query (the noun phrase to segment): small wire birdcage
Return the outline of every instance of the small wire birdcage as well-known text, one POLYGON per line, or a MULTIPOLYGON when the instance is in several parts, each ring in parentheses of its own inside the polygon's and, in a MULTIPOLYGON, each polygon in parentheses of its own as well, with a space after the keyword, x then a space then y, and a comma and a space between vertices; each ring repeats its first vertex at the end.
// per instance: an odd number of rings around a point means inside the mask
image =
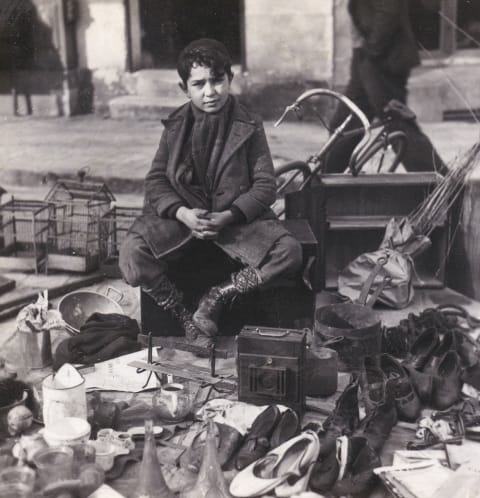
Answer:
POLYGON ((108 276, 113 278, 120 276, 120 271, 118 265, 119 249, 129 229, 133 222, 142 212, 142 208, 138 207, 125 207, 116 205, 100 219, 100 269, 108 276))
POLYGON ((35 200, 21 200, 13 198, 0 206, 0 269, 5 270, 34 271, 38 273, 46 270, 47 252, 47 244, 49 229, 54 216, 54 205, 47 202, 35 200))
POLYGON ((105 183, 59 180, 47 195, 46 199, 55 205, 54 221, 50 226, 48 238, 48 269, 65 270, 76 272, 86 272, 96 269, 99 263, 99 223, 102 216, 110 210, 111 204, 115 199, 105 183))

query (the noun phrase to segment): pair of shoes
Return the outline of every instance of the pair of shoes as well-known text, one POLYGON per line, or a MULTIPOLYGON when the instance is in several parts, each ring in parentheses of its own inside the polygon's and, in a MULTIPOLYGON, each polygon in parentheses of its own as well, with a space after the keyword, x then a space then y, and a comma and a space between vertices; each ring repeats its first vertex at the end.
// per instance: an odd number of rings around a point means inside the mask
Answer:
POLYGON ((336 439, 336 448, 324 459, 314 465, 309 485, 311 489, 320 494, 327 493, 334 496, 347 496, 365 493, 375 481, 374 469, 382 464, 377 454, 370 446, 367 438, 360 436, 342 436, 336 439))
POLYGON ((360 417, 358 400, 359 378, 357 374, 352 374, 349 383, 339 397, 336 402, 335 408, 329 417, 324 421, 323 426, 324 433, 320 435, 320 444, 321 442, 320 455, 321 459, 329 455, 334 448, 338 437, 344 435, 348 436, 352 434, 359 424, 360 417))
POLYGON ((434 309, 431 308, 423 310, 419 315, 409 313, 407 318, 400 321, 399 325, 394 327, 385 328, 382 337, 382 351, 388 353, 397 358, 405 358, 410 352, 416 339, 426 331, 430 331, 429 334, 435 332, 439 335, 445 334, 448 330, 459 330, 457 315, 459 314, 473 324, 475 320, 471 317, 460 307, 452 305, 441 305, 434 309))
POLYGON ((270 447, 273 449, 300 433, 300 421, 298 416, 296 412, 290 409, 288 409, 281 413, 280 418, 277 424, 274 429, 270 439, 270 447))
MULTIPOLYGON (((213 422, 213 428, 218 457, 218 461, 222 469, 225 469, 232 456, 236 451, 240 444, 242 439, 240 432, 233 427, 229 425, 213 422)), ((198 473, 201 466, 207 439, 208 428, 204 427, 196 434, 190 446, 180 457, 180 466, 187 469, 192 472, 198 473)))
MULTIPOLYGON (((433 376, 432 367, 438 365, 438 359, 430 361, 435 352, 440 345, 440 337, 436 328, 430 327, 422 332, 414 342, 406 358, 403 362, 403 366, 407 369, 421 401, 425 405, 429 405, 431 401, 433 389, 433 376), (423 368, 430 364, 425 372, 423 368)), ((446 348, 447 340, 441 348, 442 350, 446 348)))
POLYGON ((467 354, 466 350, 467 338, 460 336, 456 330, 446 330, 441 339, 435 328, 429 328, 420 334, 412 346, 410 353, 404 364, 410 375, 420 399, 424 404, 428 404, 438 410, 446 409, 459 399, 462 387, 462 374, 460 355, 456 352, 460 349, 467 359, 467 354))
POLYGON ((262 412, 257 417, 253 422, 237 455, 235 462, 235 466, 237 470, 241 470, 267 453, 270 449, 275 448, 299 433, 300 429, 300 424, 298 416, 293 410, 288 409, 281 414, 276 405, 270 405, 262 412))
POLYGON ((274 490, 277 497, 285 497, 300 493, 306 490, 310 479, 313 466, 317 459, 320 448, 320 443, 316 432, 307 430, 288 440, 269 452, 263 457, 253 462, 237 474, 232 481, 229 490, 234 497, 247 497, 262 496, 274 490))

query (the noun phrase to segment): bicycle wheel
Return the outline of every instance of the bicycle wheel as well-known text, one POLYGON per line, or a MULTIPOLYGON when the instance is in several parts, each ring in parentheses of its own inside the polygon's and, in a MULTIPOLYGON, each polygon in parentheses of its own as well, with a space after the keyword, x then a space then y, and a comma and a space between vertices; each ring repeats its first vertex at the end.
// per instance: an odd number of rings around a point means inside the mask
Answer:
POLYGON ((384 135, 380 135, 367 147, 365 152, 362 154, 360 159, 356 161, 353 167, 355 171, 354 175, 358 174, 363 169, 370 173, 374 173, 387 172, 392 173, 396 171, 404 156, 408 141, 406 134, 401 131, 393 131, 384 135))
POLYGON ((311 171, 307 163, 300 161, 293 161, 284 164, 275 169, 276 180, 277 184, 277 200, 272 207, 277 216, 282 217, 285 210, 285 204, 284 202, 285 194, 296 191, 311 177, 311 171))

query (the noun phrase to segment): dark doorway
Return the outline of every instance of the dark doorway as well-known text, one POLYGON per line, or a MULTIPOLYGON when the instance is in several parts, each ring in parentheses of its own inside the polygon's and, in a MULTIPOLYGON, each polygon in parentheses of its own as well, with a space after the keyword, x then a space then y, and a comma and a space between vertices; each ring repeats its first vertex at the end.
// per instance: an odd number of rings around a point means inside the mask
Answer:
POLYGON ((147 68, 174 68, 178 54, 186 44, 198 38, 204 37, 215 38, 224 43, 232 56, 233 62, 237 64, 241 62, 241 0, 140 0, 140 18, 142 34, 141 44, 142 54, 142 67, 147 68))
POLYGON ((427 8, 423 3, 416 0, 410 0, 410 15, 413 29, 415 36, 421 47, 425 47, 426 50, 431 51, 435 51, 440 49, 440 33, 441 27, 439 15, 437 11, 427 8))

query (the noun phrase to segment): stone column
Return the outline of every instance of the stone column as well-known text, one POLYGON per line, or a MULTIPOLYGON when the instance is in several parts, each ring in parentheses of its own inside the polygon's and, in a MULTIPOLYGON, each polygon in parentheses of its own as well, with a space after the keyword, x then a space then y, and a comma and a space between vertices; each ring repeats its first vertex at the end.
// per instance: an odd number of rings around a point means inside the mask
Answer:
POLYGON ((31 68, 26 75, 33 114, 51 116, 70 115, 80 112, 79 105, 79 96, 82 77, 78 71, 78 64, 76 34, 76 25, 78 17, 78 0, 32 0, 33 9, 32 22, 32 30, 35 49, 33 63, 31 68))

